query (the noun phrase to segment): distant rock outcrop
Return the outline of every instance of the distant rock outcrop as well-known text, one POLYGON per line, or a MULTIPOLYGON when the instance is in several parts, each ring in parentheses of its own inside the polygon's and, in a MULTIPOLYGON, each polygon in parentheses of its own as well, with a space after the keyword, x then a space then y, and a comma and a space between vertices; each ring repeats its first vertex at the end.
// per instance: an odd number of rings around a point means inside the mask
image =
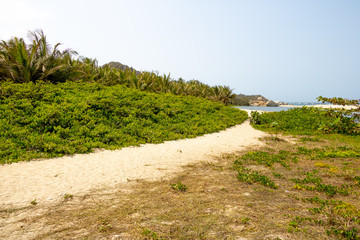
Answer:
POLYGON ((279 105, 287 105, 288 103, 281 101, 273 101, 279 105))
POLYGON ((238 94, 235 99, 235 103, 236 105, 245 106, 260 106, 277 107, 281 105, 285 105, 286 104, 285 102, 277 101, 270 100, 261 95, 250 95, 238 94))
POLYGON ((255 103, 260 100, 262 101, 266 101, 268 100, 264 97, 260 95, 249 95, 239 94, 235 96, 234 103, 235 105, 244 106, 249 106, 253 103, 255 103))
POLYGON ((280 105, 275 102, 271 100, 269 100, 266 104, 267 107, 277 107, 280 105))

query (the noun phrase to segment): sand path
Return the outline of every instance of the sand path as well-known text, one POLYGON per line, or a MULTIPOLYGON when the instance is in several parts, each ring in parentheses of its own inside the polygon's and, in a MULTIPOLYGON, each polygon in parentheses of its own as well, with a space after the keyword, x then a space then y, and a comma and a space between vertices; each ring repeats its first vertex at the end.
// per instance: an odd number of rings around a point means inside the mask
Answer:
POLYGON ((165 142, 161 144, 146 144, 139 147, 129 147, 113 151, 99 151, 89 154, 82 154, 38 161, 23 162, 0 166, 0 207, 19 206, 29 205, 32 200, 37 199, 37 203, 51 203, 63 198, 60 194, 84 194, 89 191, 97 189, 112 188, 136 179, 157 180, 167 177, 181 170, 181 166, 202 161, 210 161, 212 156, 241 150, 250 145, 262 144, 258 139, 266 134, 254 129, 247 122, 217 133, 209 134, 196 138, 165 142))

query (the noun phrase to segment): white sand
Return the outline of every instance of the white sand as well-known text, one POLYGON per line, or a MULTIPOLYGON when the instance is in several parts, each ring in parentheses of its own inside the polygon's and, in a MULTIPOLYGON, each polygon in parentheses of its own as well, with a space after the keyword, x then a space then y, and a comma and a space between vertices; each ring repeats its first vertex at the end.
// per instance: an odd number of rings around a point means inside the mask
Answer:
MULTIPOLYGON (((360 107, 356 106, 343 106, 339 105, 325 104, 318 104, 314 105, 304 105, 307 107, 312 107, 325 108, 327 109, 332 108, 334 109, 341 108, 339 109, 343 108, 347 110, 356 109, 360 107)), ((291 105, 279 105, 282 107, 301 107, 303 106, 291 105)))
POLYGON ((86 193, 91 190, 108 188, 112 188, 136 179, 156 180, 169 177, 171 174, 181 171, 181 166, 202 161, 212 161, 212 156, 238 151, 252 145, 261 144, 258 138, 265 136, 266 134, 251 127, 248 121, 242 124, 217 133, 209 134, 192 139, 165 142, 161 144, 148 144, 138 147, 130 147, 114 151, 100 151, 89 154, 81 154, 39 161, 23 162, 0 166, 0 206, 18 206, 29 205, 32 200, 37 199, 37 203, 44 204, 54 202, 62 198, 59 194, 66 193, 75 195, 86 193))

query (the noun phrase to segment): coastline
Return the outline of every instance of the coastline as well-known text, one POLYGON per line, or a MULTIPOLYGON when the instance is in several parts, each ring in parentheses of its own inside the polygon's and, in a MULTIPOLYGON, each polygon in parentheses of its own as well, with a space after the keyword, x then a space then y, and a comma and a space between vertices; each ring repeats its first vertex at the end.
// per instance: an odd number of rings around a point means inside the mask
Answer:
POLYGON ((353 105, 351 106, 345 106, 330 104, 317 104, 315 105, 281 105, 278 107, 294 107, 292 108, 299 107, 304 107, 302 106, 310 107, 314 107, 328 109, 344 109, 348 110, 357 109, 358 107, 353 105))

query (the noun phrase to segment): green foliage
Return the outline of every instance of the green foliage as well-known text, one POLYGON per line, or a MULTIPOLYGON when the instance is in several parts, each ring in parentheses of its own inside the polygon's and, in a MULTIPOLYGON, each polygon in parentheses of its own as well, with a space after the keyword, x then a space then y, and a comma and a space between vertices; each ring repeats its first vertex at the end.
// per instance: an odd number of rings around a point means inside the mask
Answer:
POLYGON ((353 148, 351 147, 332 147, 318 148, 314 148, 310 149, 305 147, 298 147, 297 155, 304 155, 308 156, 312 159, 318 159, 339 158, 360 158, 360 149, 353 148))
POLYGON ((315 183, 315 184, 323 182, 321 181, 323 180, 319 177, 313 175, 315 174, 308 172, 304 174, 306 175, 306 177, 302 179, 297 178, 291 179, 290 180, 296 183, 315 183))
POLYGON ((32 205, 35 206, 38 204, 36 199, 35 199, 29 203, 32 205))
POLYGON ((249 224, 250 218, 246 217, 242 217, 244 218, 241 218, 241 223, 244 224, 249 224))
POLYGON ((144 229, 143 231, 143 235, 147 237, 148 239, 157 240, 164 240, 167 239, 163 237, 158 233, 154 231, 148 229, 144 229))
POLYGON ((261 122, 260 113, 256 111, 251 111, 250 116, 250 122, 254 124, 261 124, 261 122))
POLYGON ((45 158, 77 153, 85 153, 90 152, 95 148, 117 149, 123 147, 149 143, 159 143, 164 141, 199 136, 207 133, 219 131, 242 122, 248 117, 246 113, 219 103, 215 103, 201 98, 177 96, 170 94, 159 94, 143 92, 118 85, 110 86, 94 83, 78 83, 68 82, 55 85, 41 82, 35 83, 14 84, 6 82, 0 84, 0 163, 7 163, 38 158, 45 158))
POLYGON ((270 178, 264 175, 262 175, 258 172, 256 171, 252 171, 249 169, 245 169, 247 168, 240 167, 238 170, 238 174, 237 176, 238 180, 251 184, 256 183, 258 183, 266 187, 274 189, 277 189, 278 187, 270 178))
POLYGON ((356 239, 360 239, 359 231, 360 217, 360 211, 353 205, 342 201, 328 200, 324 200, 318 197, 311 198, 306 198, 303 200, 311 203, 316 204, 320 207, 308 209, 315 214, 319 214, 323 216, 322 219, 327 219, 327 222, 317 221, 328 228, 326 231, 328 235, 335 235, 342 238, 352 240, 356 239))
POLYGON ((314 175, 314 173, 307 172, 305 175, 306 177, 302 179, 298 178, 289 179, 297 184, 295 184, 294 188, 300 190, 314 191, 321 192, 322 192, 331 197, 338 193, 342 195, 348 195, 349 193, 348 189, 347 188, 343 186, 342 187, 331 185, 333 184, 324 184, 322 183, 322 179, 319 177, 314 175), (310 185, 304 185, 309 183, 312 183, 316 186, 310 185))
POLYGON ((64 82, 67 78, 76 73, 75 69, 71 64, 71 56, 76 53, 70 50, 60 51, 58 50, 59 42, 54 48, 50 48, 43 31, 36 31, 34 32, 29 32, 31 43, 27 44, 24 39, 15 37, 7 42, 5 41, 0 42, 0 82, 8 80, 17 83, 35 82, 41 80, 48 80, 55 83, 58 82, 64 82))
POLYGON ((65 201, 72 199, 73 199, 73 195, 71 194, 66 194, 68 193, 64 194, 64 196, 63 196, 65 201))
MULTIPOLYGON (((274 163, 279 163, 283 166, 287 168, 289 167, 288 160, 290 159, 294 160, 294 157, 291 156, 289 152, 285 151, 279 151, 281 152, 275 154, 273 153, 266 152, 260 151, 251 151, 244 154, 241 158, 241 159, 247 162, 256 162, 257 164, 261 164, 265 165, 269 167, 273 166, 274 163)), ((240 159, 239 161, 238 159, 236 163, 239 163, 240 159)))
POLYGON ((279 179, 284 179, 284 175, 280 173, 273 172, 273 174, 272 172, 273 176, 279 179))
POLYGON ((173 189, 177 191, 185 192, 187 190, 187 186, 185 185, 180 181, 179 182, 172 184, 169 185, 173 188, 171 189, 173 189))
POLYGON ((109 221, 107 220, 101 220, 98 228, 98 231, 102 233, 106 232, 112 229, 113 228, 109 221))
POLYGON ((294 134, 309 135, 317 133, 336 133, 358 135, 358 124, 355 120, 358 115, 342 115, 344 113, 333 110, 328 110, 316 108, 303 107, 301 108, 294 108, 287 111, 274 112, 258 114, 254 112, 252 117, 254 126, 262 130, 275 131, 282 131, 288 133, 294 134))

